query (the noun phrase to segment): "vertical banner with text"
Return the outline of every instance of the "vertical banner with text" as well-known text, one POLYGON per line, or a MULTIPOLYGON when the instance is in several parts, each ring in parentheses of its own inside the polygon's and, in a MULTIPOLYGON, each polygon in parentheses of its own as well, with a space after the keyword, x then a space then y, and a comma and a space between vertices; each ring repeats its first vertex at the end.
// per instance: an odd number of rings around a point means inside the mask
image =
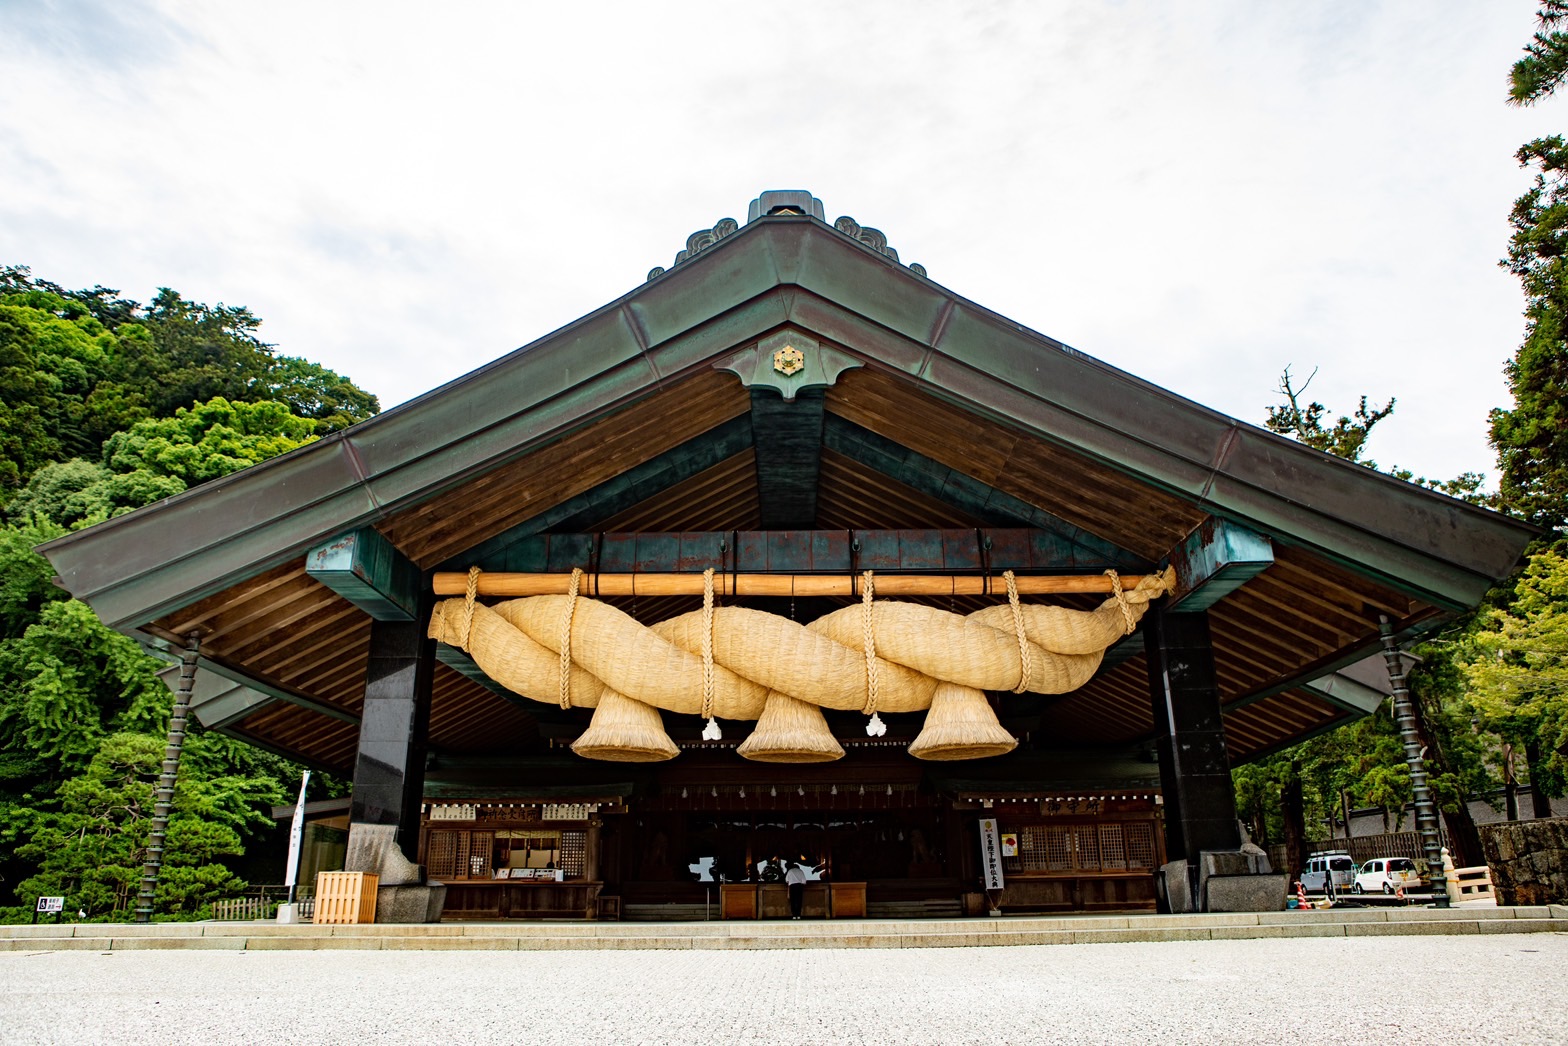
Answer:
POLYGON ((979 821, 980 831, 982 876, 985 890, 1000 890, 1004 888, 1001 846, 997 820, 993 818, 984 818, 979 821))

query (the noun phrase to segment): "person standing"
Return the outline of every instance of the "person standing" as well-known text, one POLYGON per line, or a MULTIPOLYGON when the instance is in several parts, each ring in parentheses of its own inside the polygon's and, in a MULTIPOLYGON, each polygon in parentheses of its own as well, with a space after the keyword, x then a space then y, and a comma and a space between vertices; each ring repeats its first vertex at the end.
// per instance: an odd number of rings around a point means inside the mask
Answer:
POLYGON ((803 908, 804 892, 808 877, 806 872, 800 863, 790 860, 785 876, 785 881, 787 885, 790 907, 793 919, 800 919, 803 908))

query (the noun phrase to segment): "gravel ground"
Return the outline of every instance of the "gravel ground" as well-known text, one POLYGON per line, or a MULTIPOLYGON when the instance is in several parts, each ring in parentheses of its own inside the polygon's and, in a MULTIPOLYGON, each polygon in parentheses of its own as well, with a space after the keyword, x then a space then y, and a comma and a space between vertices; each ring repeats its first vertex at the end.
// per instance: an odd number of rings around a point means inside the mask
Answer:
POLYGON ((12 953, 0 955, 0 1043, 339 1043, 694 1044, 785 1043, 793 1044, 1222 1043, 1301 1041, 1399 1046, 1421 1042, 1568 1044, 1568 933, 1538 933, 948 949, 606 952, 221 952, 12 953))

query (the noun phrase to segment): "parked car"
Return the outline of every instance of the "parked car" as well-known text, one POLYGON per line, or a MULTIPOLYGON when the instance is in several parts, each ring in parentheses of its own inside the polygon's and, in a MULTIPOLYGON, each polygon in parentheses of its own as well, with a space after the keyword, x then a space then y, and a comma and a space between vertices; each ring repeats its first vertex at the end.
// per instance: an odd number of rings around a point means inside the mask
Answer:
POLYGON ((1352 885, 1356 872, 1355 863, 1346 851, 1315 854, 1309 858, 1306 869, 1298 877, 1305 890, 1311 892, 1324 892, 1330 876, 1335 889, 1348 888, 1352 885))
POLYGON ((1408 889, 1420 885, 1421 879, 1414 862, 1407 857, 1375 858, 1366 862, 1356 875, 1353 890, 1357 893, 1381 890, 1384 894, 1392 894, 1402 886, 1408 889))

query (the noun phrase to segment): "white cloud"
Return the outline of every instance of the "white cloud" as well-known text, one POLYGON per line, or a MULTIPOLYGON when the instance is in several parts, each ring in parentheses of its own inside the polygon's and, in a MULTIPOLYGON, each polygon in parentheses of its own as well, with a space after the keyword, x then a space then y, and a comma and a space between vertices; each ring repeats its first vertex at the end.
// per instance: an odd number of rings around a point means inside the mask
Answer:
POLYGON ((1360 392, 1401 401, 1371 445, 1377 460, 1440 476, 1490 466, 1485 411, 1507 400, 1500 368, 1520 338, 1519 291, 1494 262, 1506 250, 1506 210, 1527 181, 1510 157, 1523 140, 1557 130, 1558 102, 1522 113, 1503 104, 1505 72, 1531 31, 1532 5, 1344 1, 1311 5, 1115 3, 605 4, 213 4, 172 1, 139 8, 113 3, 0 8, 0 258, 67 285, 109 284, 143 300, 163 284, 199 300, 249 305, 282 351, 322 361, 396 404, 539 336, 636 286, 649 267, 668 264, 691 231, 743 211, 760 189, 809 188, 837 214, 883 229, 901 254, 959 293, 1127 370, 1238 417, 1259 421, 1281 368, 1321 369, 1312 392, 1347 412, 1360 392))

